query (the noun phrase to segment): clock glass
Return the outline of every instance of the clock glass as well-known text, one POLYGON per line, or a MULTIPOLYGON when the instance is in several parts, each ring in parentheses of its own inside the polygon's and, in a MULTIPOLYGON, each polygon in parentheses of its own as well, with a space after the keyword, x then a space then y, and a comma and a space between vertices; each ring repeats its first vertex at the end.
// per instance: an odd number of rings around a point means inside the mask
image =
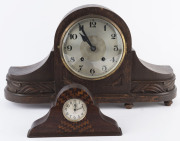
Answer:
POLYGON ((87 107, 85 103, 80 99, 78 99, 72 98, 74 99, 70 99, 65 102, 63 106, 63 109, 62 109, 64 117, 68 120, 72 122, 76 122, 80 121, 86 116, 87 112, 87 107))
POLYGON ((67 28, 63 34, 60 44, 60 49, 61 55, 63 62, 67 68, 71 72, 77 76, 81 78, 88 79, 101 79, 106 77, 110 75, 118 69, 124 57, 126 49, 124 37, 120 29, 116 25, 115 23, 104 17, 100 17, 95 16, 91 17, 84 17, 74 21, 67 28))

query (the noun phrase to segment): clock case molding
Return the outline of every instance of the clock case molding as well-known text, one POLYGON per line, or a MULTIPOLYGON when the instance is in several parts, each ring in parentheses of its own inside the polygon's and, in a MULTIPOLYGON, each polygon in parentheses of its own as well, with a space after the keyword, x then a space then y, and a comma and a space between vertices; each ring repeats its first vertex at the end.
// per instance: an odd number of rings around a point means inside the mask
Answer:
POLYGON ((176 97, 175 76, 171 67, 169 66, 160 66, 147 63, 138 58, 135 51, 132 48, 131 35, 128 27, 124 21, 118 15, 111 11, 103 7, 97 6, 85 6, 74 10, 64 18, 58 27, 55 36, 54 47, 47 58, 36 64, 30 66, 22 67, 11 67, 8 72, 7 77, 7 85, 5 89, 5 95, 6 99, 14 102, 21 103, 48 103, 54 100, 61 88, 69 84, 76 83, 82 84, 90 90, 94 94, 95 100, 99 103, 125 103, 126 108, 132 108, 133 102, 158 102, 162 101, 168 106, 172 104, 172 99, 176 97), (123 61, 120 67, 111 75, 103 79, 99 80, 87 80, 79 78, 67 70, 63 63, 60 55, 60 51, 58 47, 60 43, 61 36, 68 25, 75 20, 81 17, 89 15, 98 15, 106 17, 113 21, 121 30, 124 36, 126 43, 127 48, 125 56, 123 61))

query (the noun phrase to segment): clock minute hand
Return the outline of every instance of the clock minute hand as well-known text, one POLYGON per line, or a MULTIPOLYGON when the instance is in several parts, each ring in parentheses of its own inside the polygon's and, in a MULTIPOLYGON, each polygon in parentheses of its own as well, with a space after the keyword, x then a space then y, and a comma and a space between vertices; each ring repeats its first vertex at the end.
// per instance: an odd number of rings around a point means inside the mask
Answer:
MULTIPOLYGON (((96 49, 96 47, 92 45, 84 30, 82 27, 81 30, 84 35, 83 36, 80 32, 79 34, 81 35, 83 41, 88 43, 90 47, 91 51, 95 51, 96 49)), ((80 23, 79 26, 81 26, 80 23)))
POLYGON ((96 47, 92 45, 88 38, 86 37, 88 36, 85 36, 80 33, 79 33, 81 36, 83 41, 88 43, 90 47, 91 51, 95 51, 96 49, 96 47))
POLYGON ((82 39, 84 42, 88 42, 88 43, 91 47, 91 43, 89 43, 87 37, 83 35, 80 33, 79 34, 81 35, 82 39))
POLYGON ((77 105, 75 100, 74 109, 74 111, 76 111, 77 105))
POLYGON ((83 35, 80 33, 79 33, 81 36, 83 41, 88 43, 90 47, 94 47, 91 43, 87 37, 88 36, 83 35))

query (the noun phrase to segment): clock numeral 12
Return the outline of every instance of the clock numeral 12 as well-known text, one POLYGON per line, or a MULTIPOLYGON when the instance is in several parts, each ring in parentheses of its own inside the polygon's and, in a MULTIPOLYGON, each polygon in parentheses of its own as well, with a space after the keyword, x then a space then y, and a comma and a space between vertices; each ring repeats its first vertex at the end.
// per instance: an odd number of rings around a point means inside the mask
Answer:
POLYGON ((96 22, 95 21, 91 21, 90 24, 90 28, 96 28, 96 22))

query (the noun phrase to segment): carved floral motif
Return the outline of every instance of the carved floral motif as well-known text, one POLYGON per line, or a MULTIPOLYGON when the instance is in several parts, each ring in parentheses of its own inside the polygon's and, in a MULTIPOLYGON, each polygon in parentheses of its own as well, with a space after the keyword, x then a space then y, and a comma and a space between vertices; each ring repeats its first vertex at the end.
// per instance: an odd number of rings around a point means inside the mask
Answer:
POLYGON ((175 78, 172 79, 164 81, 132 81, 131 88, 131 92, 134 93, 160 93, 167 92, 173 89, 175 86, 174 87, 175 78))
POLYGON ((13 81, 7 80, 7 88, 10 92, 22 94, 29 94, 44 93, 54 93, 55 91, 54 86, 54 82, 27 82, 13 81))

